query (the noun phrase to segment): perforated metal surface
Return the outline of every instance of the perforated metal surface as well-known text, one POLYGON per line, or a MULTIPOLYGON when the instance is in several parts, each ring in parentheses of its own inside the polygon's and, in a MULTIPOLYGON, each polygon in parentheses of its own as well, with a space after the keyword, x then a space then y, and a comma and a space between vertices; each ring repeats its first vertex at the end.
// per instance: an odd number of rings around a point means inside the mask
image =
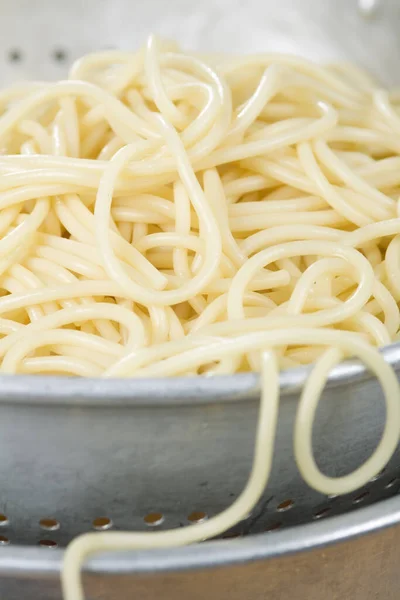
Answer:
POLYGON ((22 79, 58 79, 64 76, 71 61, 88 52, 111 47, 134 49, 144 42, 150 32, 177 39, 186 47, 228 52, 248 52, 270 51, 299 53, 312 59, 325 60, 337 59, 352 60, 364 66, 386 83, 400 83, 398 60, 400 49, 398 30, 400 7, 397 0, 284 0, 277 2, 271 0, 205 0, 195 3, 184 0, 147 0, 143 2, 127 0, 15 0, 0 0, 0 73, 3 85, 22 79))
MULTIPOLYGON (((37 545, 42 540, 49 540, 63 546, 75 535, 96 528, 136 529, 179 527, 218 513, 236 498, 244 486, 250 470, 258 405, 258 376, 249 374, 238 377, 206 379, 106 381, 100 382, 38 378, 1 378, 0 455, 0 480, 5 482, 0 491, 0 532, 13 544, 37 545)), ((399 453, 395 455, 383 473, 365 487, 348 496, 328 498, 308 487, 298 471, 293 457, 292 440, 298 393, 306 376, 304 369, 283 374, 281 406, 272 474, 263 498, 247 520, 237 525, 227 536, 252 534, 329 518, 393 495, 400 488, 399 453)), ((379 386, 374 380, 366 378, 359 367, 345 364, 335 371, 318 409, 314 432, 314 448, 321 470, 332 475, 347 473, 363 462, 373 450, 382 432, 385 415, 379 386)), ((387 354, 389 360, 397 362, 400 350, 394 346, 387 354)))
MULTIPOLYGON (((88 530, 168 528, 182 526, 216 514, 233 501, 243 488, 250 468, 258 402, 257 376, 199 382, 88 382, 14 378, 0 380, 0 546, 0 574, 12 569, 33 570, 36 579, 43 571, 43 557, 58 556, 56 546, 63 547, 74 536, 88 530), (29 553, 18 553, 20 545, 29 546, 29 553)), ((0 1, 0 77, 3 85, 23 79, 60 79, 67 74, 67 65, 84 53, 110 47, 137 48, 151 31, 180 40, 188 48, 241 52, 272 50, 298 53, 318 60, 351 59, 366 67, 386 84, 400 84, 399 0, 211 0, 196 3, 180 0, 135 2, 126 0, 36 0, 0 1)), ((253 534, 265 532, 266 545, 271 538, 283 554, 293 525, 326 522, 330 540, 334 539, 336 516, 361 508, 397 494, 400 488, 400 456, 398 451, 381 476, 350 496, 328 498, 308 488, 297 471, 292 452, 292 432, 298 394, 305 374, 292 373, 281 378, 286 394, 282 403, 273 472, 263 498, 250 516, 223 537, 245 536, 247 545, 253 534)), ((357 376, 357 366, 338 370, 321 404, 314 433, 315 451, 321 469, 332 475, 346 474, 369 456, 382 430, 384 415, 379 388, 373 381, 357 376)), ((31 589, 30 599, 44 598, 39 584, 31 589)), ((388 353, 392 362, 399 363, 398 348, 388 353)), ((185 554, 180 554, 179 565, 186 569, 185 554)))

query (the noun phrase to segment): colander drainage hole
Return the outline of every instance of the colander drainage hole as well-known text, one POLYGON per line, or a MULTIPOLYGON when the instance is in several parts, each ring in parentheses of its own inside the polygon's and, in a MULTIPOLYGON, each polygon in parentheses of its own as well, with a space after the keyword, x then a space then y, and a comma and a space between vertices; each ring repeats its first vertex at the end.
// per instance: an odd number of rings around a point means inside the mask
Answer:
POLYGON ((7 537, 0 535, 0 546, 4 546, 10 544, 10 540, 7 537))
POLYGON ((373 477, 370 480, 371 483, 377 480, 383 476, 387 470, 384 468, 373 477))
POLYGON ((400 479, 396 477, 392 479, 385 485, 386 490, 391 488, 398 483, 399 483, 400 479))
POLYGON ((222 535, 222 539, 235 539, 243 537, 242 534, 234 532, 229 532, 222 535))
POLYGON ((144 521, 146 525, 154 527, 161 525, 164 522, 165 518, 163 514, 159 512, 152 512, 144 516, 144 521))
POLYGON ((9 524, 9 520, 7 516, 3 514, 0 514, 0 527, 4 527, 8 525, 9 524))
POLYGON ((317 519, 316 520, 323 518, 329 514, 331 512, 332 508, 330 507, 326 507, 316 511, 313 515, 313 519, 317 519))
POLYGON ((287 499, 283 501, 277 506, 277 511, 282 512, 288 511, 288 510, 292 509, 294 505, 294 501, 291 499, 287 499))
POLYGON ((203 522, 207 520, 208 516, 205 512, 201 511, 194 511, 188 515, 188 521, 192 523, 199 523, 203 522))
POLYGON ((353 504, 358 504, 365 500, 369 495, 369 491, 364 491, 353 499, 353 504))
POLYGON ((53 540, 45 539, 43 539, 39 541, 39 546, 51 549, 56 549, 58 546, 57 542, 53 540))
POLYGON ((52 57, 55 62, 65 62, 67 58, 67 51, 61 48, 56 48, 52 53, 52 57))
POLYGON ((282 522, 278 521, 272 523, 265 528, 265 532, 270 532, 275 531, 281 528, 282 526, 282 522))
POLYGON ((92 525, 95 530, 102 531, 110 529, 113 525, 113 523, 111 519, 107 517, 99 517, 95 519, 94 519, 92 523, 92 525))
POLYGON ((23 56, 23 55, 21 50, 17 48, 12 48, 14 49, 10 49, 8 53, 8 61, 11 62, 19 62, 22 60, 23 56))
POLYGON ((55 531, 59 529, 60 529, 60 524, 56 519, 50 518, 44 518, 39 521, 40 528, 47 531, 55 531))

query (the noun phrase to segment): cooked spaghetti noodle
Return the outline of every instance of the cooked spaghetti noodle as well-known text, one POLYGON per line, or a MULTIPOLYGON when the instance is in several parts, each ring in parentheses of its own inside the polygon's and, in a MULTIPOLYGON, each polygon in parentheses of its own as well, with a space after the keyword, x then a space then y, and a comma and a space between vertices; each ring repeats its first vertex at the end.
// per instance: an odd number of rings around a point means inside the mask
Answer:
POLYGON ((202 524, 169 532, 88 534, 75 541, 67 551, 63 583, 67 600, 80 600, 79 566, 88 555, 98 551, 180 545, 217 535, 244 517, 256 503, 266 485, 272 459, 279 393, 278 370, 314 363, 299 403, 294 434, 295 457, 300 471, 309 485, 326 494, 342 494, 358 488, 385 466, 398 443, 400 427, 399 385, 393 371, 376 349, 398 339, 400 323, 400 95, 382 90, 365 74, 347 65, 319 66, 296 57, 272 54, 238 58, 206 57, 183 53, 173 44, 151 39, 139 53, 112 51, 86 56, 74 65, 67 82, 21 84, 0 93, 0 333, 0 371, 11 374, 64 374, 72 376, 145 377, 231 374, 250 370, 262 372, 262 396, 253 470, 242 496, 226 511, 202 524), (331 479, 319 471, 312 453, 312 428, 316 408, 330 370, 341 360, 356 355, 379 380, 385 397, 387 418, 382 438, 372 456, 352 474, 331 479))

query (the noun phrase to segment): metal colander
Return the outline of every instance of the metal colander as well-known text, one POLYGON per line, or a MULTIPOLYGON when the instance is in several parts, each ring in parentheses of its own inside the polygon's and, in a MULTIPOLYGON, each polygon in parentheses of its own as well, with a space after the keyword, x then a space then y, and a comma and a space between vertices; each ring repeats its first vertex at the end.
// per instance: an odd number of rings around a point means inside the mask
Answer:
MULTIPOLYGON (((95 529, 168 529, 194 523, 220 512, 240 494, 250 470, 259 397, 258 376, 250 374, 223 378, 138 381, 83 380, 34 377, 0 377, 0 599, 54 600, 62 597, 58 578, 64 546, 76 535, 95 529)), ((130 599, 136 595, 151 599, 161 594, 164 598, 297 599, 397 599, 400 582, 398 562, 400 507, 400 455, 398 451, 381 475, 349 496, 327 497, 310 489, 302 480, 293 458, 292 439, 297 398, 306 376, 305 369, 281 375, 282 397, 273 470, 265 495, 247 518, 218 540, 183 549, 117 554, 96 558, 86 567, 87 598, 130 599), (359 540, 352 538, 370 532, 359 540)), ((400 83, 399 56, 400 5, 397 0, 279 0, 203 0, 201 5, 182 0, 136 2, 131 0, 0 1, 0 73, 3 84, 22 79, 61 79, 71 61, 89 51, 111 47, 136 48, 151 30, 179 40, 188 47, 242 51, 274 50, 300 53, 313 59, 351 59, 366 67, 386 84, 400 83)), ((322 398, 314 429, 314 447, 320 468, 332 477, 347 473, 366 459, 376 445, 383 428, 385 415, 380 388, 355 362, 337 367, 322 398)), ((400 366, 400 349, 394 346, 386 351, 387 360, 400 366)))

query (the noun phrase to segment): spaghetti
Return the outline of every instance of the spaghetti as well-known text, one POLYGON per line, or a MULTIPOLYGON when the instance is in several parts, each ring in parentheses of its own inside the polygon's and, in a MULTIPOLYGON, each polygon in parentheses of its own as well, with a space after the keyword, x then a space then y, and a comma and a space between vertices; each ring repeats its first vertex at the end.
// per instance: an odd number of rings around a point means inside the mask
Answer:
POLYGON ((65 374, 70 376, 141 377, 231 374, 250 370, 262 372, 262 394, 253 469, 244 492, 231 507, 204 523, 170 532, 88 534, 75 540, 66 551, 63 587, 67 600, 82 600, 79 567, 92 552, 182 545, 219 534, 248 514, 264 490, 271 466, 279 397, 278 370, 314 364, 298 405, 293 446, 298 467, 308 484, 324 494, 344 494, 361 486, 385 466, 398 443, 400 428, 399 386, 395 374, 376 348, 398 340, 400 324, 400 107, 398 94, 383 90, 353 66, 331 65, 322 67, 296 57, 272 54, 234 58, 184 54, 174 44, 151 39, 139 53, 112 51, 85 56, 73 66, 68 81, 19 85, 0 92, 0 372, 12 374, 65 374), (379 380, 385 397, 387 418, 382 438, 372 456, 352 474, 330 479, 318 470, 312 451, 312 427, 317 406, 330 370, 342 359, 356 355, 379 380))

